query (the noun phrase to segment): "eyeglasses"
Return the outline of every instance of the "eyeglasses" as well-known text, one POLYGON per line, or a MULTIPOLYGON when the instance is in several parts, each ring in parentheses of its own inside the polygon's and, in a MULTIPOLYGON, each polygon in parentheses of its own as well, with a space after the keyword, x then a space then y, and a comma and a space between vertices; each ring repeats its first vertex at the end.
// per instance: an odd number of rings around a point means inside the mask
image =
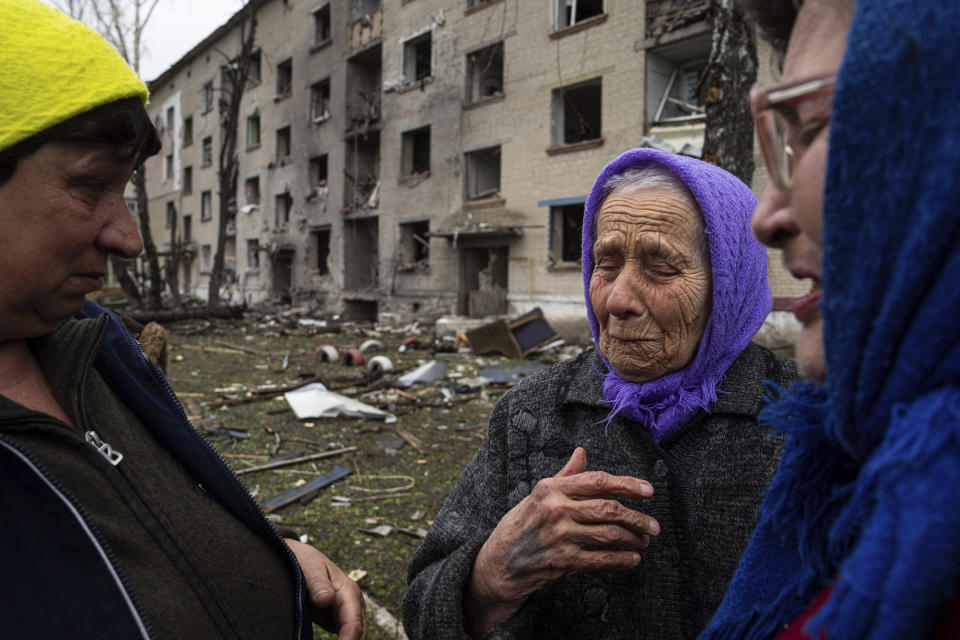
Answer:
POLYGON ((771 179, 779 191, 788 193, 792 185, 797 154, 788 141, 790 128, 796 124, 796 117, 791 108, 797 104, 811 99, 832 95, 837 75, 832 74, 827 76, 823 76, 768 88, 754 86, 750 93, 750 102, 761 151, 771 179))

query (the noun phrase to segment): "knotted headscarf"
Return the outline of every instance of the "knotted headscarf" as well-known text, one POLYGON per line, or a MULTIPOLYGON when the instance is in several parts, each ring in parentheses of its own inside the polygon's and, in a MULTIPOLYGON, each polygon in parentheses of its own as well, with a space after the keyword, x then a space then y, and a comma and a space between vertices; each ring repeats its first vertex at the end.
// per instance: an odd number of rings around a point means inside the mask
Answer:
POLYGON ((36 0, 0 0, 0 150, 4 150, 52 126, 99 106, 125 98, 138 97, 145 105, 148 95, 147 88, 113 47, 100 35, 85 25, 36 0))
POLYGON ((705 162, 652 149, 634 149, 623 154, 607 165, 596 180, 586 201, 582 237, 582 267, 588 319, 599 349, 599 325, 590 300, 590 282, 594 267, 593 249, 596 222, 606 183, 613 177, 630 169, 655 164, 664 166, 685 183, 702 211, 711 256, 712 276, 712 310, 695 356, 687 365, 658 379, 642 383, 628 382, 616 373, 604 357, 608 370, 603 384, 604 396, 611 406, 611 416, 621 414, 641 424, 659 441, 682 428, 700 408, 706 410, 717 398, 717 387, 727 369, 748 344, 762 324, 772 306, 772 297, 767 281, 767 263, 765 250, 751 234, 750 219, 757 202, 750 189, 732 174, 705 162))
POLYGON ((857 7, 834 97, 824 202, 823 311, 827 385, 797 384, 759 416, 761 421, 789 435, 781 463, 761 510, 758 526, 722 604, 703 638, 772 639, 831 584, 833 593, 808 624, 809 636, 843 640, 929 638, 960 580, 960 302, 960 123, 954 113, 960 97, 955 68, 960 57, 960 3, 901 0, 860 0, 857 7))

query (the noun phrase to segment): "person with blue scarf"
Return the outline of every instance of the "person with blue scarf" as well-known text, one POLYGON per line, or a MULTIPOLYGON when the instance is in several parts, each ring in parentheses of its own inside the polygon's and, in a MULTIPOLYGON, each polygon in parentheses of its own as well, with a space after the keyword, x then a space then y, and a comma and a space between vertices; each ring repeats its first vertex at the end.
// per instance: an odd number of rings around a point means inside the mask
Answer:
POLYGON ((649 149, 634 149, 613 160, 601 171, 585 203, 581 256, 587 316, 597 348, 526 378, 496 403, 480 450, 460 478, 410 565, 403 609, 405 629, 412 640, 514 639, 679 640, 696 638, 715 612, 756 521, 757 510, 779 455, 782 442, 757 425, 765 378, 788 384, 798 377, 793 362, 750 342, 771 308, 765 251, 750 232, 750 216, 757 202, 748 187, 729 173, 700 160, 649 149))
POLYGON ((763 243, 782 249, 786 265, 796 276, 812 278, 815 290, 794 305, 802 327, 796 355, 809 380, 784 390, 771 386, 772 403, 759 419, 787 437, 782 459, 760 511, 759 523, 722 604, 701 638, 750 640, 956 638, 960 624, 960 498, 960 250, 960 124, 957 120, 960 4, 945 0, 807 0, 803 2, 756 2, 761 30, 787 46, 782 85, 753 91, 751 101, 771 180, 754 215, 753 228, 763 243))

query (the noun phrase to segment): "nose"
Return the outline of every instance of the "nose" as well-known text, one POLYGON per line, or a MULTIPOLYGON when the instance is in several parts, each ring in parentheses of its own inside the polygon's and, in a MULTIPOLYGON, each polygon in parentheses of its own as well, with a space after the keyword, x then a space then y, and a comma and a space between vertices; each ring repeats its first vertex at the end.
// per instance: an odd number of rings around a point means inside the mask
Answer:
POLYGON ((96 241, 97 248, 106 253, 117 255, 124 258, 132 258, 139 254, 143 247, 142 241, 135 222, 127 206, 121 193, 104 199, 101 206, 106 208, 106 221, 101 229, 96 241))
POLYGON ((641 299, 641 291, 638 285, 640 281, 635 267, 628 263, 619 272, 610 287, 606 302, 607 312, 615 317, 624 318, 633 315, 639 316, 645 312, 646 308, 641 299))
POLYGON ((799 233, 799 228, 790 211, 790 196, 781 192, 769 181, 762 193, 752 217, 751 226, 755 237, 762 243, 770 247, 781 248, 788 239, 799 233))

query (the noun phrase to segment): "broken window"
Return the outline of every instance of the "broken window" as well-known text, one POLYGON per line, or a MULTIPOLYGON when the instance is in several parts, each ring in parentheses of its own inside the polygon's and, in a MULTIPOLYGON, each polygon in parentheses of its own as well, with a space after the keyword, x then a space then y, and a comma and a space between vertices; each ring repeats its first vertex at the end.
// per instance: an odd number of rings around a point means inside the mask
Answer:
POLYGON ((192 193, 193 177, 192 166, 186 166, 183 170, 183 185, 182 189, 184 194, 188 194, 192 193))
POLYGON ((360 219, 350 219, 345 221, 343 227, 343 242, 342 249, 344 256, 349 256, 349 268, 344 270, 343 279, 343 289, 350 291, 375 289, 379 281, 379 221, 377 216, 371 216, 360 219))
POLYGON ((646 63, 646 86, 648 118, 652 124, 681 124, 705 120, 704 106, 706 89, 701 86, 701 78, 704 71, 709 53, 710 44, 709 33, 660 47, 647 52, 646 63))
POLYGON ((553 147, 601 138, 601 78, 588 81, 552 90, 553 147))
POLYGON ((212 80, 205 83, 202 88, 202 112, 205 113, 209 112, 213 106, 213 96, 214 92, 212 80))
POLYGON ((291 156, 291 129, 289 125, 276 130, 276 160, 282 160, 291 156))
POLYGON ((378 208, 380 187, 380 134, 379 130, 372 130, 365 135, 357 134, 350 136, 345 142, 344 187, 344 204, 347 210, 372 209, 378 208))
POLYGON ((360 20, 381 8, 382 0, 353 0, 352 15, 353 20, 360 20))
POLYGON ((201 193, 201 221, 212 219, 212 192, 208 190, 201 193))
POLYGON ((408 82, 416 82, 432 77, 432 33, 428 32, 404 42, 404 79, 408 82))
POLYGON ((409 176, 419 174, 428 174, 430 170, 430 160, 431 130, 429 125, 416 130, 403 133, 402 138, 401 176, 409 176))
POLYGON ((203 139, 202 146, 202 166, 206 167, 212 165, 212 153, 213 155, 212 137, 208 136, 203 139))
POLYGON ((557 11, 556 29, 562 29, 573 25, 604 13, 604 0, 555 0, 557 11))
POLYGON ((193 141, 193 121, 192 116, 184 118, 183 125, 183 146, 190 146, 193 141))
POLYGON ((331 39, 331 21, 330 6, 329 4, 313 12, 314 28, 314 46, 325 43, 331 39))
POLYGON ((244 187, 246 203, 250 205, 259 205, 261 201, 259 176, 246 178, 244 187))
POLYGON ((314 230, 311 234, 313 239, 312 244, 314 248, 314 254, 315 258, 314 265, 319 275, 325 275, 329 273, 328 261, 330 250, 330 243, 331 233, 329 228, 314 230))
POLYGON ((250 54, 249 58, 248 77, 248 85, 252 86, 260 83, 262 76, 261 51, 258 50, 250 54))
POLYGON ((503 94, 504 89, 503 72, 503 43, 501 42, 467 55, 467 102, 472 102, 503 94))
POLYGON ((276 90, 276 95, 279 97, 287 95, 292 92, 293 77, 292 74, 292 59, 289 58, 282 62, 278 63, 277 67, 276 90))
POLYGON ((310 88, 310 114, 311 120, 315 123, 323 122, 330 117, 329 107, 330 95, 330 81, 329 78, 313 84, 310 88))
POLYGON ((202 269, 208 272, 211 267, 211 245, 207 244, 203 244, 201 247, 201 257, 202 269))
POLYGON ((292 198, 288 192, 275 195, 275 225, 279 227, 282 224, 289 223, 293 202, 292 198))
POLYGON ((192 215, 184 215, 183 220, 182 239, 184 243, 190 243, 192 240, 192 215))
POLYGON ((379 120, 382 77, 381 45, 377 45, 348 58, 347 64, 346 90, 346 127, 347 131, 367 128, 379 120))
POLYGON ((575 263, 581 260, 581 235, 584 210, 584 204, 582 203, 550 207, 550 261, 557 263, 575 263))
POLYGON ((260 146, 261 141, 260 118, 258 114, 248 116, 247 120, 246 137, 246 147, 249 149, 260 146))
POLYGON ((328 159, 327 154, 311 157, 309 163, 309 179, 311 187, 326 186, 328 177, 327 173, 328 159))
POLYGON ((260 248, 258 239, 247 239, 247 258, 248 268, 255 269, 259 268, 259 254, 260 248))
POLYGON ((500 191, 501 169, 501 148, 498 146, 474 151, 466 154, 466 194, 468 200, 476 200, 497 197, 500 191))
POLYGON ((164 172, 163 181, 165 182, 169 179, 173 178, 174 164, 173 152, 165 155, 164 164, 164 172))
POLYGON ((425 270, 428 266, 429 252, 429 220, 420 222, 400 223, 399 228, 400 235, 398 248, 399 252, 399 271, 425 270))
POLYGON ((173 132, 174 128, 174 122, 175 112, 173 107, 168 107, 166 111, 166 127, 168 131, 173 132))
POLYGON ((174 202, 168 201, 166 204, 166 227, 170 228, 174 225, 176 217, 176 210, 174 202))

